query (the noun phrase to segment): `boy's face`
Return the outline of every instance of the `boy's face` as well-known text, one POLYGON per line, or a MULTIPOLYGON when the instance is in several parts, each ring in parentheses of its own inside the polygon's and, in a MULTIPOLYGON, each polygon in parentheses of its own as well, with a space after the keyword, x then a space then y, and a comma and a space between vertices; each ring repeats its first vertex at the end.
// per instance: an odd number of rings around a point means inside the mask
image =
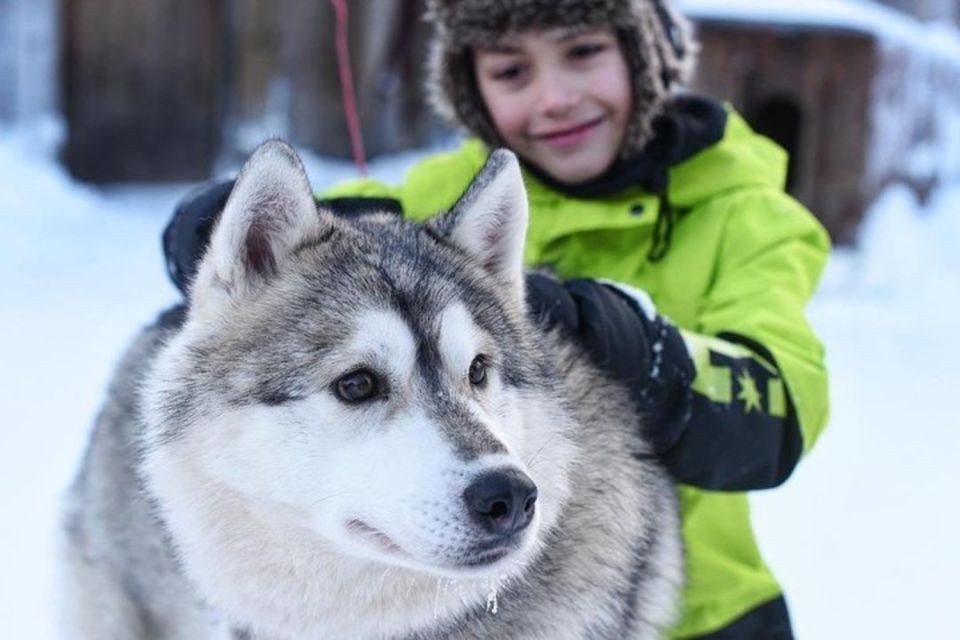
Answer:
POLYGON ((524 32, 506 37, 494 47, 476 49, 474 59, 477 82, 493 122, 506 144, 513 150, 561 182, 572 184, 582 183, 600 175, 614 162, 620 150, 632 111, 632 95, 628 68, 615 33, 607 28, 578 33, 563 29, 524 32))

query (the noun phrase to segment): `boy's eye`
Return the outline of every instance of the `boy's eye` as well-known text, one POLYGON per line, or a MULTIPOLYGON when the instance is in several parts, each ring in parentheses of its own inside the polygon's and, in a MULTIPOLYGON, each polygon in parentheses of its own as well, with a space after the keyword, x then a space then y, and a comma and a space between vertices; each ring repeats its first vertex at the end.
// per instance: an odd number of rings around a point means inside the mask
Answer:
POLYGON ((513 64, 496 69, 492 74, 493 79, 499 81, 512 81, 520 78, 523 72, 523 67, 519 64, 513 64))
POLYGON ((603 51, 607 48, 607 45, 598 43, 586 43, 573 46, 570 50, 569 54, 572 58, 581 59, 589 58, 603 51))

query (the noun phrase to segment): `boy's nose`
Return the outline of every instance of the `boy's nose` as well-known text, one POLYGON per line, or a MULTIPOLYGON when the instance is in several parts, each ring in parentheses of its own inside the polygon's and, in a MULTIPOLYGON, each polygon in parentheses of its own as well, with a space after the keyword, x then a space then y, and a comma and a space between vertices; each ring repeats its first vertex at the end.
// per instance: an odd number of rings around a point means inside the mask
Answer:
POLYGON ((582 94, 574 84, 557 75, 545 75, 541 80, 540 109, 546 115, 553 115, 564 114, 577 106, 581 99, 582 94))

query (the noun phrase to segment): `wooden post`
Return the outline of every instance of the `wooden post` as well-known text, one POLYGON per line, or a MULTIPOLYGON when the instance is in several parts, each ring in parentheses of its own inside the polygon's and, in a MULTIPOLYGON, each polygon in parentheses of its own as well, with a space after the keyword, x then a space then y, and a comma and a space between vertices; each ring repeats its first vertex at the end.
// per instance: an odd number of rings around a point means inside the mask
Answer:
MULTIPOLYGON (((425 144, 439 128, 423 97, 422 70, 427 41, 427 26, 422 22, 423 0, 350 0, 349 40, 358 107, 367 154, 373 156, 425 144)), ((284 0, 282 13, 280 67, 289 91, 289 129, 293 141, 323 154, 349 158, 351 154, 334 48, 334 14, 329 0, 284 0)))

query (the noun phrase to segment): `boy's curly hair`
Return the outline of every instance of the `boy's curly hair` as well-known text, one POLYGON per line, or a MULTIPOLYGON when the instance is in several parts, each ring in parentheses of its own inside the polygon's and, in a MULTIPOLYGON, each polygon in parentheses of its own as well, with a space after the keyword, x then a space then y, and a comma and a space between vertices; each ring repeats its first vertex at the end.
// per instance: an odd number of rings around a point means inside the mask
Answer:
POLYGON ((640 150, 650 137, 652 121, 668 95, 679 85, 688 81, 693 69, 698 48, 689 22, 674 10, 667 0, 427 0, 427 19, 435 28, 430 54, 427 91, 434 106, 440 114, 482 139, 491 147, 504 146, 486 109, 475 78, 472 57, 473 47, 494 44, 507 35, 531 28, 547 29, 559 27, 581 29, 610 26, 618 36, 631 74, 634 111, 621 152, 626 157, 640 150))

